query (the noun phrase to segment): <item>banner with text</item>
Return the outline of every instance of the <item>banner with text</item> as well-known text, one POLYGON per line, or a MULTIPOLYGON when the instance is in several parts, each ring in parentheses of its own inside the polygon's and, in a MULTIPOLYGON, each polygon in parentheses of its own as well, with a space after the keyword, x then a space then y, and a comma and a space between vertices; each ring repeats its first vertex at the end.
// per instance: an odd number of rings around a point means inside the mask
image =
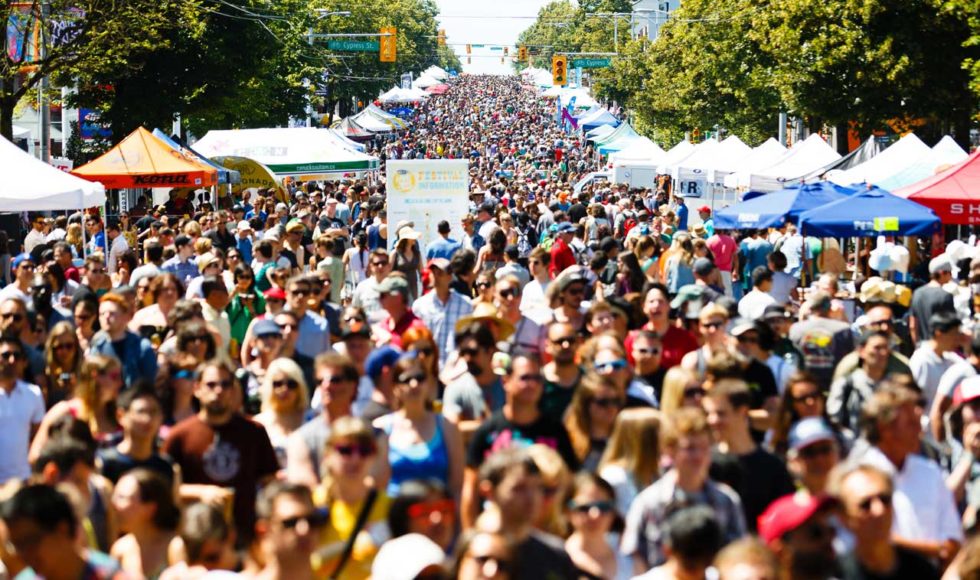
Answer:
POLYGON ((425 254, 427 244, 438 239, 437 225, 439 221, 447 220, 452 228, 451 238, 460 241, 463 234, 461 220, 469 212, 469 175, 468 160, 389 160, 386 165, 387 191, 387 215, 389 251, 391 251, 398 233, 394 229, 402 221, 414 222, 413 229, 421 235, 419 242, 421 252, 425 254))

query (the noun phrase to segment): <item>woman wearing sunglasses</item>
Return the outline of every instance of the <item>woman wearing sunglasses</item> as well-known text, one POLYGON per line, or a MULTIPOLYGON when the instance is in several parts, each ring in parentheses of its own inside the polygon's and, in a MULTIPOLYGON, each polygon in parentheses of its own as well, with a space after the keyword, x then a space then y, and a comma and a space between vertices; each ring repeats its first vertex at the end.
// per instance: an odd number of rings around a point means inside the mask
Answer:
POLYGON ((47 386, 45 390, 46 408, 50 408, 60 401, 70 398, 73 394, 78 375, 84 356, 74 329, 70 323, 62 321, 56 324, 51 330, 45 345, 45 374, 47 378, 47 386))
POLYGON ((123 376, 120 362, 114 356, 92 355, 87 358, 81 366, 76 389, 72 398, 57 404, 48 411, 41 423, 31 446, 29 457, 32 462, 37 459, 47 442, 50 426, 64 416, 68 415, 88 424, 95 439, 101 442, 118 433, 120 428, 116 419, 115 401, 123 385, 123 376))
POLYGON ((837 434, 838 443, 843 454, 850 449, 851 438, 830 420, 826 405, 826 395, 820 387, 817 378, 802 370, 790 377, 781 396, 774 426, 768 445, 776 455, 784 458, 789 448, 788 438, 791 427, 800 420, 810 418, 821 418, 829 423, 837 434))
POLYGON ((576 391, 565 417, 564 423, 574 450, 584 470, 595 471, 611 436, 616 418, 626 401, 624 393, 611 375, 588 374, 576 391))
POLYGON ((289 435, 303 424, 308 400, 308 388, 301 369, 292 359, 278 358, 271 363, 265 372, 260 389, 262 402, 261 412, 252 418, 264 427, 276 452, 281 468, 285 469, 286 455, 286 445, 289 435))
POLYGON ((376 459, 378 448, 374 429, 363 420, 351 417, 341 417, 332 424, 323 461, 326 473, 321 484, 314 492, 314 504, 329 511, 329 523, 324 527, 318 544, 320 548, 314 556, 318 577, 334 577, 342 579, 365 579, 370 576, 373 560, 380 546, 391 535, 386 521, 391 499, 385 492, 376 489, 374 480, 369 475, 376 459), (354 536, 353 551, 345 563, 341 558, 345 545, 354 536), (358 519, 364 519, 364 524, 359 530, 355 529, 358 519), (366 511, 366 517, 360 518, 362 510, 366 511))
POLYGON ((613 539, 609 536, 621 529, 620 517, 616 510, 615 493, 609 483, 591 472, 584 472, 575 478, 571 498, 566 506, 567 516, 573 530, 565 543, 565 549, 575 565, 582 573, 582 578, 599 579, 611 579, 630 578, 632 570, 625 558, 612 547, 618 545, 618 538, 613 539))
POLYGON ((462 439, 457 427, 429 408, 430 388, 430 379, 421 359, 411 354, 407 354, 397 361, 391 370, 394 381, 394 396, 399 410, 379 418, 374 423, 375 427, 384 431, 388 438, 389 446, 388 457, 391 468, 391 475, 386 492, 393 497, 398 495, 402 482, 414 479, 434 479, 446 486, 454 497, 458 498, 462 484, 464 459, 462 439))
POLYGON ((696 373, 700 376, 704 376, 708 362, 716 353, 734 351, 734 340, 727 334, 726 329, 730 315, 727 310, 721 306, 711 302, 702 308, 698 317, 698 328, 700 333, 701 347, 685 355, 681 362, 681 366, 696 373))

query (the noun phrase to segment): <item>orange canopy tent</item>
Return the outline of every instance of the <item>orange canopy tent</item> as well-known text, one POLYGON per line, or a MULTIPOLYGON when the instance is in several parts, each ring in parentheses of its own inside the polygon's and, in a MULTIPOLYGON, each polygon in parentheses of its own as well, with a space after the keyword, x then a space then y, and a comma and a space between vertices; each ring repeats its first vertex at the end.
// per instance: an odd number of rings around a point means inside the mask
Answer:
POLYGON ((103 155, 87 164, 74 170, 72 174, 88 180, 102 183, 108 189, 171 187, 189 188, 208 187, 217 184, 217 170, 201 163, 172 148, 144 128, 140 127, 103 155))

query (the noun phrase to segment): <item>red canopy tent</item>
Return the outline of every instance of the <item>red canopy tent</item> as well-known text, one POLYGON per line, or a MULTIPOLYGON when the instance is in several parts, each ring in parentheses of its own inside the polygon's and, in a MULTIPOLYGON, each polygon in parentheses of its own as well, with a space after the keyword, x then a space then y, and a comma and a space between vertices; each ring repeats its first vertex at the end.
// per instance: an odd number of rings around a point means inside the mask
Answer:
POLYGON ((430 94, 437 95, 441 95, 445 93, 449 90, 449 86, 445 84, 436 84, 424 90, 430 94))
POLYGON ((923 180, 895 191, 894 193, 932 209, 945 225, 963 225, 980 224, 980 149, 962 162, 923 180))
POLYGON ((218 172, 215 168, 201 163, 172 148, 145 129, 140 127, 100 157, 70 173, 91 181, 100 182, 108 189, 167 187, 189 188, 208 187, 216 184, 218 172))

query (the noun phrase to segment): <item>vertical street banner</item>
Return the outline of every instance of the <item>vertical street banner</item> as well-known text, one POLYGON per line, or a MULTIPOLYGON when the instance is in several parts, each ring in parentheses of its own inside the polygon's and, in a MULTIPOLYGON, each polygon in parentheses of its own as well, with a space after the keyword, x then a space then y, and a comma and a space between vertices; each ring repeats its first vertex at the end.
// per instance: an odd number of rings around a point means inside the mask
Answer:
POLYGON ((423 257, 428 243, 438 239, 437 223, 447 219, 452 229, 451 237, 459 242, 462 235, 462 218, 469 212, 469 160, 389 160, 386 165, 388 244, 388 250, 392 251, 397 235, 395 229, 401 221, 413 222, 413 229, 421 235, 419 242, 423 257))

